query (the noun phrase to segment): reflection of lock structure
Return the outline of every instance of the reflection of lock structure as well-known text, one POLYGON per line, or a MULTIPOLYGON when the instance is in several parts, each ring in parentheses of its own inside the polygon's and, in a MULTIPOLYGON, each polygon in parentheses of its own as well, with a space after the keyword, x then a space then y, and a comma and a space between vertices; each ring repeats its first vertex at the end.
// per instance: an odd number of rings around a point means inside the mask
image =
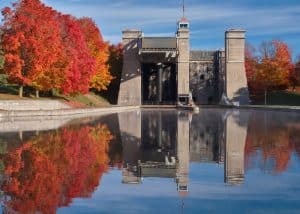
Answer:
POLYGON ((178 192, 181 196, 186 195, 189 190, 189 165, 190 161, 201 163, 202 162, 211 162, 219 164, 224 164, 224 176, 225 183, 232 184, 239 184, 243 183, 244 177, 244 149, 247 132, 247 128, 241 125, 239 115, 231 111, 225 112, 206 112, 195 114, 189 112, 168 110, 161 111, 143 110, 139 115, 127 113, 123 113, 119 115, 119 122, 122 134, 124 166, 123 173, 123 183, 133 183, 137 184, 141 182, 143 177, 154 177, 175 178, 178 192), (129 117, 137 126, 128 126, 129 117), (133 121, 134 118, 140 121, 133 121))
POLYGON ((134 123, 140 125, 136 130, 129 126, 124 122, 129 118, 133 119, 128 115, 131 113, 124 113, 119 116, 119 122, 121 130, 124 163, 122 173, 122 182, 128 184, 137 184, 141 183, 143 177, 156 177, 175 178, 177 185, 177 189, 180 195, 186 195, 188 190, 189 174, 189 130, 190 122, 188 112, 182 112, 179 114, 174 110, 161 112, 144 111, 138 117, 139 122, 134 123))
POLYGON ((235 120, 234 116, 230 115, 227 118, 225 125, 226 125, 226 139, 225 160, 225 164, 224 168, 225 172, 225 183, 236 185, 243 183, 244 179, 244 151, 247 131, 248 130, 244 127, 239 126, 235 120))
POLYGON ((177 190, 181 196, 186 195, 187 191, 188 193, 189 173, 190 151, 190 134, 189 136, 190 128, 190 124, 188 116, 188 113, 181 113, 178 119, 177 124, 177 156, 178 162, 176 178, 177 184, 177 190))
POLYGON ((168 156, 165 156, 165 163, 167 166, 171 166, 174 165, 172 166, 176 165, 176 160, 174 156, 173 158, 173 156, 169 158, 168 156))

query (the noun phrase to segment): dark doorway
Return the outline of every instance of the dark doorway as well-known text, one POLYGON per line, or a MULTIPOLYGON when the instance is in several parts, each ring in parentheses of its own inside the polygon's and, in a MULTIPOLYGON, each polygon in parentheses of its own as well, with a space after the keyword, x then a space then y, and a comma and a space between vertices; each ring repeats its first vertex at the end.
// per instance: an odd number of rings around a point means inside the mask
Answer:
POLYGON ((148 105, 171 104, 175 104, 177 99, 177 90, 176 71, 176 67, 175 63, 142 63, 142 97, 143 105, 148 105))

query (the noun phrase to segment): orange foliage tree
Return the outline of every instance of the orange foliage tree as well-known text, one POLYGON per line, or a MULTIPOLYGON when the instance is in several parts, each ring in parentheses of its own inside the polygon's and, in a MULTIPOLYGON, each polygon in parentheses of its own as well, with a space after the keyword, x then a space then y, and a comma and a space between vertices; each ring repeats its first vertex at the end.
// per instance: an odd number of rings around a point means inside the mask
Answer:
POLYGON ((109 66, 107 65, 108 55, 109 57, 108 49, 108 45, 103 39, 100 31, 92 19, 88 18, 82 18, 78 20, 79 24, 89 51, 89 53, 95 60, 95 66, 93 72, 92 70, 92 75, 90 83, 90 87, 99 90, 106 90, 112 79, 112 77, 109 71, 109 66))
POLYGON ((3 32, 3 48, 5 55, 5 60, 4 69, 10 81, 21 86, 20 95, 22 97, 22 87, 28 85, 33 87, 38 90, 49 90, 49 88, 56 88, 61 84, 62 74, 61 69, 56 66, 58 62, 58 57, 61 52, 62 46, 59 31, 59 26, 55 16, 56 12, 49 7, 47 7, 38 0, 22 0, 13 5, 13 10, 7 7, 2 10, 2 13, 4 17, 3 32))
POLYGON ((245 61, 246 71, 250 92, 254 94, 259 91, 263 91, 267 92, 276 89, 286 89, 291 83, 290 81, 292 76, 294 75, 294 66, 292 62, 290 49, 287 44, 281 41, 277 40, 273 40, 271 41, 262 43, 259 49, 261 51, 259 56, 255 55, 255 49, 249 45, 246 49, 245 56, 245 61))
POLYGON ((273 41, 261 44, 261 62, 259 66, 258 65, 257 76, 256 74, 258 80, 264 83, 266 89, 270 89, 275 88, 287 88, 289 85, 290 74, 294 69, 289 48, 287 44, 281 41, 273 40, 273 41))
POLYGON ((5 61, 4 66, 4 70, 8 76, 10 83, 12 83, 20 85, 20 97, 23 93, 23 86, 31 86, 37 90, 48 91, 52 89, 57 89, 66 94, 87 93, 90 87, 100 90, 105 90, 112 79, 107 63, 108 55, 108 44, 104 42, 100 31, 92 20, 88 18, 77 19, 69 15, 59 13, 51 8, 46 6, 39 0, 19 0, 19 2, 13 4, 12 8, 7 7, 2 10, 4 18, 3 26, 1 26, 3 33, 3 48, 5 61))
POLYGON ((38 212, 45 213, 54 213, 58 207, 65 206, 71 203, 73 197, 89 197, 98 185, 102 174, 107 171, 109 162, 108 153, 109 142, 111 141, 112 137, 106 126, 100 124, 96 126, 77 126, 66 128, 58 131, 43 134, 25 142, 21 147, 9 152, 3 157, 4 161, 4 167, 5 179, 1 188, 8 197, 3 203, 6 208, 22 213, 34 213, 38 212))
POLYGON ((65 94, 87 93, 89 90, 89 86, 95 67, 95 60, 89 53, 88 47, 85 41, 84 36, 78 23, 76 18, 69 15, 60 15, 59 17, 61 29, 61 35, 63 42, 64 47, 63 49, 64 53, 62 56, 62 60, 65 60, 66 65, 65 74, 65 81, 61 88, 65 94))
POLYGON ((292 82, 293 84, 294 89, 296 85, 300 85, 300 56, 298 56, 298 59, 296 63, 295 64, 295 70, 291 79, 292 82))

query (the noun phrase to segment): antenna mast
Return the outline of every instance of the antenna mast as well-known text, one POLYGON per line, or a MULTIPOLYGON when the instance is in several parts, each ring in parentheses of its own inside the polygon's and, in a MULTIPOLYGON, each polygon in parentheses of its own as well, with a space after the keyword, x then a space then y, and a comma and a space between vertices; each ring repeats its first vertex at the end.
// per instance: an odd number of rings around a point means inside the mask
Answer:
POLYGON ((185 0, 183 0, 183 6, 182 4, 183 13, 183 17, 185 17, 185 0))

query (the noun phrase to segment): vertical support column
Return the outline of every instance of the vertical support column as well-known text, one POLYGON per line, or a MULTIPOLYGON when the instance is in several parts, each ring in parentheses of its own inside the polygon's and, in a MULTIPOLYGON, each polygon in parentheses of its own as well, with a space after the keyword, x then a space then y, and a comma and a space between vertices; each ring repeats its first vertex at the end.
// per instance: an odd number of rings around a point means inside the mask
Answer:
POLYGON ((142 32, 137 30, 127 30, 122 32, 124 37, 122 37, 123 41, 124 51, 122 75, 121 79, 120 90, 118 98, 118 105, 126 106, 130 106, 132 105, 136 106, 140 106, 142 97, 141 92, 141 66, 139 58, 139 48, 140 40, 142 36, 142 32))
POLYGON ((188 99, 190 89, 189 86, 189 68, 190 62, 189 64, 190 54, 190 45, 189 40, 190 36, 190 32, 188 28, 179 28, 177 32, 177 48, 178 52, 177 63, 177 76, 178 98, 180 102, 182 98, 183 99, 188 99))
POLYGON ((218 56, 217 58, 218 62, 218 96, 217 94, 219 103, 220 102, 224 93, 225 85, 225 50, 220 50, 217 52, 218 56))
POLYGON ((184 195, 188 192, 189 174, 189 170, 190 152, 189 147, 190 149, 189 132, 190 130, 188 114, 187 112, 179 112, 177 126, 177 156, 178 160, 177 175, 177 189, 180 195, 184 195))
POLYGON ((225 88, 225 92, 230 103, 236 105, 245 105, 249 104, 249 96, 246 76, 245 67, 245 32, 247 31, 241 30, 229 30, 225 32, 225 56, 226 60, 225 64, 226 73, 225 88))
POLYGON ((160 105, 162 101, 162 78, 163 66, 160 62, 158 65, 158 101, 160 105))

